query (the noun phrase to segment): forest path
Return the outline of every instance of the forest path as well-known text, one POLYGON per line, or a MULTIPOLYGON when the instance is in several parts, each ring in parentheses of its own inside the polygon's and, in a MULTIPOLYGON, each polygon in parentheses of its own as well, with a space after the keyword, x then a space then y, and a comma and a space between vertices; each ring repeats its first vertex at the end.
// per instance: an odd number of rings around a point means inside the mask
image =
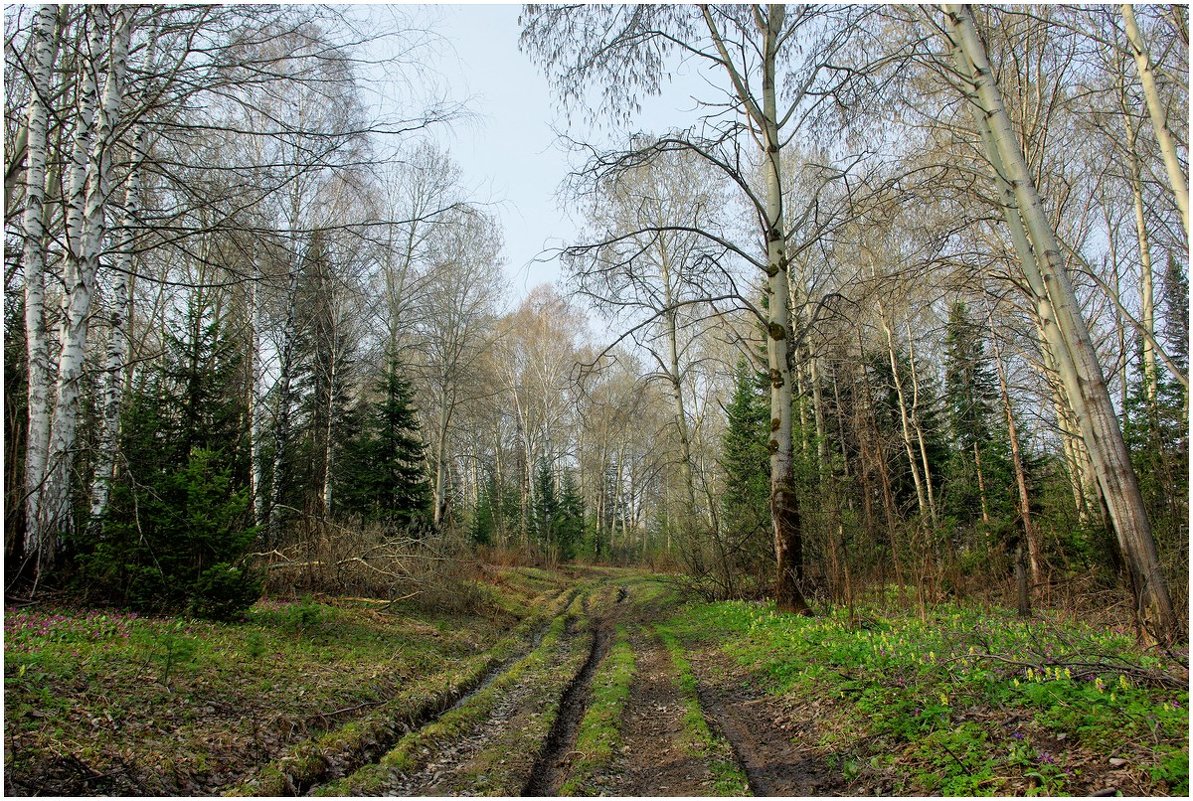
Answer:
POLYGON ((680 593, 658 578, 595 574, 578 579, 577 589, 534 646, 448 710, 401 738, 389 751, 345 777, 310 790, 317 795, 519 795, 533 797, 568 795, 668 796, 763 795, 805 795, 827 790, 817 769, 799 756, 789 736, 719 663, 714 649, 689 653, 663 626, 680 604, 680 593))
POLYGON ((716 794, 716 777, 703 756, 685 736, 685 715, 688 708, 678 686, 678 677, 670 654, 647 621, 631 630, 629 640, 635 655, 636 667, 621 732, 623 746, 605 776, 598 778, 593 789, 607 795, 628 796, 707 796, 716 794))

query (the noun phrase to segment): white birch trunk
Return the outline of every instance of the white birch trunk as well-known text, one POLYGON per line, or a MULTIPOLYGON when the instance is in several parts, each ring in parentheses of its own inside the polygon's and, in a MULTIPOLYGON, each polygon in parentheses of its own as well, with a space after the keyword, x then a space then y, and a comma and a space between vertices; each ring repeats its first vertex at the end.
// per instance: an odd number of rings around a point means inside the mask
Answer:
POLYGON ((61 347, 56 385, 57 393, 52 424, 45 503, 52 531, 66 530, 70 525, 70 488, 79 409, 80 383, 83 371, 90 313, 99 264, 99 255, 106 227, 105 214, 109 193, 113 137, 121 100, 131 29, 130 25, 131 9, 121 7, 111 13, 107 71, 102 100, 95 108, 96 87, 92 72, 98 65, 100 26, 94 19, 88 49, 90 57, 82 66, 85 71, 81 86, 80 125, 86 125, 85 133, 76 142, 70 214, 76 240, 71 245, 71 253, 67 260, 65 306, 61 329, 61 347), (89 158, 82 154, 84 140, 90 145, 89 158), (92 116, 95 120, 94 136, 90 132, 92 116))
POLYGON ((30 72, 32 88, 27 117, 26 192, 23 225, 25 238, 22 253, 25 299, 25 330, 28 366, 28 428, 25 463, 25 551, 33 560, 35 575, 52 555, 52 542, 47 542, 42 496, 47 464, 51 420, 49 340, 45 319, 45 231, 43 211, 45 193, 48 127, 48 110, 43 100, 51 95, 52 63, 56 8, 50 4, 38 8, 33 24, 30 72))
POLYGON ((123 372, 126 364, 128 343, 127 324, 130 311, 129 277, 133 263, 133 226, 135 222, 140 184, 139 162, 144 142, 144 129, 138 125, 134 134, 132 151, 134 161, 127 179, 123 217, 118 239, 116 258, 111 280, 112 304, 109 319, 109 340, 100 391, 101 405, 101 431, 91 492, 90 520, 92 529, 96 529, 107 508, 116 462, 124 383, 123 372))
POLYGON ((266 522, 267 504, 267 494, 262 447, 266 434, 266 409, 263 400, 265 395, 261 334, 263 324, 261 304, 259 300, 259 286, 262 279, 257 255, 254 251, 251 255, 252 263, 252 275, 249 287, 250 320, 248 410, 250 421, 250 486, 255 526, 261 526, 266 522))
MULTIPOLYGON (((908 338, 910 375, 912 383, 912 395, 911 420, 916 434, 921 462, 930 518, 935 526, 937 522, 937 510, 932 480, 932 476, 924 432, 919 415, 919 386, 914 345, 910 326, 907 322, 906 329, 908 338)), ((981 473, 979 464, 979 484, 981 484, 981 473)), ((985 507, 985 496, 983 490, 983 510, 985 507)))
POLYGON ((771 455, 771 504, 777 576, 775 605, 783 611, 811 614, 798 586, 797 581, 802 565, 802 533, 794 481, 792 409, 792 377, 789 335, 791 331, 789 287, 787 277, 788 261, 783 223, 781 144, 777 108, 777 51, 785 17, 785 7, 778 5, 769 7, 763 45, 763 106, 760 123, 766 158, 766 227, 768 290, 768 362, 771 384, 771 437, 768 444, 771 455))
POLYGON ((921 516, 926 516, 931 520, 931 514, 919 466, 915 447, 912 437, 912 430, 897 363, 892 331, 879 304, 881 324, 886 337, 888 348, 888 358, 900 413, 902 439, 911 472, 921 516))
MULTIPOLYGON (((297 334, 297 295, 303 263, 303 249, 295 233, 287 291, 287 315, 283 327, 279 358, 279 376, 277 388, 277 405, 274 430, 274 450, 267 507, 265 511, 267 544, 273 546, 279 543, 281 520, 280 508, 286 481, 286 454, 290 439, 292 392, 295 341, 297 334)), ((297 214, 292 219, 291 226, 297 226, 297 214)))
POLYGON ((1146 395, 1150 409, 1154 410, 1157 390, 1157 362, 1153 341, 1155 333, 1153 274, 1150 244, 1147 230, 1139 162, 1135 152, 1135 139, 1132 135, 1128 144, 1128 159, 1140 263, 1141 323, 1145 334, 1141 337, 1143 363, 1142 368, 1146 395))

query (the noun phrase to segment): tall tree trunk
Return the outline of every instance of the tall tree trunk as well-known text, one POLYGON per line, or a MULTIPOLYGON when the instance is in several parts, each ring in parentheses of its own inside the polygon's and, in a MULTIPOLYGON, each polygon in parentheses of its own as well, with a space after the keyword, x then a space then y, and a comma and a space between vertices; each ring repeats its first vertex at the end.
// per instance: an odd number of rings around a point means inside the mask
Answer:
POLYGON ((95 10, 88 47, 89 63, 83 66, 86 74, 99 65, 101 28, 108 32, 107 66, 102 97, 97 105, 95 80, 89 75, 83 79, 80 124, 86 124, 88 133, 77 142, 71 198, 76 236, 67 264, 67 281, 56 390, 57 394, 52 423, 45 501, 52 532, 67 531, 72 524, 71 487, 81 388, 91 307, 96 287, 100 251, 106 227, 105 213, 110 192, 112 155, 116 126, 123 90, 131 32, 131 8, 120 7, 115 10, 95 10), (87 157, 82 154, 84 140, 89 145, 87 157), (100 26, 100 19, 106 17, 106 25, 100 26), (94 133, 89 131, 94 117, 94 133))
POLYGON ((771 474, 771 492, 770 501, 776 570, 775 596, 778 610, 805 614, 812 613, 797 586, 802 567, 802 533, 799 507, 794 482, 792 407, 792 363, 789 340, 791 307, 787 272, 789 267, 784 228, 783 200, 782 143, 777 106, 779 68, 777 57, 786 14, 785 5, 772 4, 763 9, 756 6, 754 17, 761 36, 761 107, 746 88, 746 79, 738 72, 709 10, 702 9, 703 17, 736 93, 753 124, 762 150, 766 188, 762 223, 767 252, 767 352, 771 392, 771 432, 769 442, 771 474))
MULTIPOLYGON (((293 234, 294 246, 290 256, 291 261, 287 288, 286 313, 279 353, 279 375, 276 390, 276 411, 274 423, 274 449, 268 499, 268 504, 265 509, 266 521, 265 533, 267 546, 272 547, 279 543, 282 523, 281 503, 289 478, 287 454, 291 436, 293 395, 292 386, 295 367, 295 352, 297 332, 297 316, 298 290, 304 259, 302 246, 298 242, 298 234, 293 234)), ((298 226, 296 208, 291 217, 293 228, 298 226)))
MULTIPOLYGON (((121 224, 116 239, 116 253, 111 280, 112 306, 109 318, 109 341, 99 395, 101 401, 100 434, 91 491, 90 530, 93 536, 98 535, 101 519, 107 509, 119 445, 120 421, 123 402, 129 345, 129 327, 132 310, 132 273, 134 257, 134 228, 139 207, 141 184, 141 168, 145 158, 145 124, 140 121, 133 126, 130 150, 130 164, 126 182, 121 224)), ((158 38, 156 26, 147 45, 142 67, 148 72, 155 70, 158 38)), ((146 101, 148 90, 143 90, 140 97, 141 102, 146 101)))
POLYGON ((1024 160, 968 5, 946 4, 951 39, 959 51, 977 90, 973 109, 978 127, 990 126, 985 142, 992 144, 991 161, 996 173, 1013 189, 1014 206, 1007 208, 1007 217, 1021 214, 1036 258, 1024 264, 1028 280, 1041 299, 1046 299, 1055 315, 1055 326, 1046 328, 1055 342, 1061 376, 1070 390, 1070 398, 1131 575, 1141 614, 1147 616, 1157 637, 1167 639, 1177 635, 1178 626, 1139 488, 1096 354, 1061 256, 1060 248, 1024 160))
POLYGON ((127 325, 131 307, 130 276, 133 264, 133 232, 140 189, 140 164, 144 139, 144 126, 138 125, 134 132, 132 154, 133 162, 127 179, 123 217, 118 237, 116 260, 112 272, 109 335, 105 368, 100 387, 101 411, 101 429, 91 492, 90 529, 96 532, 108 505, 118 449, 125 369, 128 346, 127 325))
POLYGON ((763 49, 763 108, 760 128, 765 149, 766 193, 766 228, 768 291, 768 360, 771 388, 771 436, 768 444, 771 455, 771 507, 776 563, 776 606, 781 611, 811 614, 798 586, 802 563, 802 526, 794 479, 792 409, 792 377, 789 335, 791 328, 787 273, 789 267, 783 226, 784 222, 782 188, 781 142, 777 111, 777 52, 786 10, 782 5, 771 5, 766 16, 763 49))
POLYGON ((906 330, 908 338, 910 375, 912 383, 912 392, 911 419, 916 435, 921 462, 930 518, 935 526, 937 522, 937 509, 933 485, 932 476, 924 432, 919 411, 919 383, 915 356, 914 341, 911 334, 910 324, 908 322, 906 330))
POLYGON ((32 559, 33 573, 36 578, 53 554, 53 541, 46 530, 42 496, 47 467, 51 416, 51 373, 45 313, 45 235, 44 210, 49 112, 45 102, 51 95, 51 85, 57 8, 51 5, 41 5, 33 22, 30 76, 32 85, 26 124, 27 137, 25 207, 23 216, 24 240, 22 253, 25 287, 25 329, 28 369, 28 428, 25 459, 25 554, 32 559))
POLYGON ((931 508, 928 501, 920 471, 916 450, 912 435, 912 427, 899 373, 892 331, 880 303, 879 307, 881 323, 885 334, 888 347, 888 358, 900 414, 902 440, 911 472, 921 518, 932 519, 931 508))
POLYGON ((254 247, 250 250, 251 276, 249 284, 249 345, 248 364, 249 378, 247 392, 249 422, 250 488, 254 524, 259 527, 265 524, 267 517, 268 491, 265 475, 263 449, 267 424, 266 415, 261 333, 264 323, 259 292, 262 279, 258 255, 254 247))
POLYGON ((1167 115, 1160 98, 1152 68, 1151 61, 1139 30, 1131 4, 1122 4, 1121 7, 1129 46, 1137 67, 1146 105, 1161 152, 1170 183, 1182 220, 1188 242, 1190 226, 1189 217, 1189 196, 1186 178, 1182 173, 1175 145, 1167 124, 1167 115))
POLYGON ((1011 402, 1005 369, 995 333, 992 311, 988 310, 988 321, 991 333, 991 339, 1004 414, 1006 419, 1019 505, 1020 517, 1027 546, 1027 553, 1032 585, 1039 587, 1043 579, 1042 555, 1039 539, 1031 515, 1030 495, 1027 487, 1026 476, 1020 451, 1016 423, 1011 402))
POLYGON ((1157 386, 1157 362, 1153 342, 1155 327, 1153 275, 1150 244, 1146 223, 1141 172, 1135 149, 1136 139, 1132 134, 1128 142, 1128 161, 1140 262, 1141 324, 1145 330, 1145 335, 1141 337, 1143 363, 1142 368, 1146 395, 1150 412, 1155 410, 1157 386))

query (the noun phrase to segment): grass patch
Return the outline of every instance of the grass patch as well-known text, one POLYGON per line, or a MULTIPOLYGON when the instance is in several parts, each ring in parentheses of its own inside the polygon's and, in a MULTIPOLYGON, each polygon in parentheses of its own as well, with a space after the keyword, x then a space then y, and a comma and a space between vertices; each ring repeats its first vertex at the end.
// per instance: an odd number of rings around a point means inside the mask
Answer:
POLYGON ((825 754, 844 754, 898 780, 886 788, 890 792, 959 795, 1068 794, 1115 786, 1129 794, 1188 793, 1188 691, 1168 684, 1187 681, 1187 669, 1170 656, 1140 651, 1125 633, 1054 621, 1020 621, 1008 612, 941 606, 925 619, 902 614, 887 617, 874 608, 853 619, 840 611, 815 620, 779 614, 769 607, 739 601, 692 606, 668 625, 681 639, 711 641, 749 670, 773 693, 831 705, 833 714, 822 715, 820 746, 825 754))
POLYGON ((540 625, 564 584, 536 580, 533 587, 516 581, 493 585, 504 602, 480 613, 444 613, 384 604, 361 599, 260 601, 237 623, 216 623, 177 617, 146 617, 103 610, 60 608, 7 609, 5 619, 5 765, 8 790, 17 794, 104 794, 174 795, 276 789, 278 778, 266 780, 273 767, 292 781, 315 771, 326 756, 359 747, 387 725, 475 680, 493 660, 507 658, 540 625))
POLYGON ((592 781, 597 772, 609 765, 621 743, 621 724, 635 669, 635 658, 624 626, 618 626, 614 641, 607 656, 593 677, 592 699, 580 724, 575 749, 579 754, 572 766, 571 773, 559 791, 562 796, 585 794, 584 790, 593 790, 592 781))
POLYGON ((748 780, 733 755, 731 747, 725 739, 711 730, 704 715, 697 693, 697 681, 691 665, 685 654, 683 646, 671 628, 657 624, 654 629, 670 656, 677 675, 677 684, 684 703, 684 747, 693 755, 704 760, 714 778, 714 792, 721 796, 741 796, 750 794, 748 780))

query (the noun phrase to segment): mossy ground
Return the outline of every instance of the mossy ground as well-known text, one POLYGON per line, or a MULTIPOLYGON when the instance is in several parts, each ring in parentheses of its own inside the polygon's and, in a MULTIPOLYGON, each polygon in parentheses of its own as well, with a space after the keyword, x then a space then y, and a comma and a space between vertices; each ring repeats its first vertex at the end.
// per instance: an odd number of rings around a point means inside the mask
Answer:
POLYGON ((589 794, 595 774, 609 765, 621 743, 621 724, 635 669, 635 657, 629 643, 625 626, 618 626, 612 648, 593 678, 592 697, 581 723, 575 745, 577 756, 571 767, 570 775, 561 787, 560 794, 564 796, 589 794))

